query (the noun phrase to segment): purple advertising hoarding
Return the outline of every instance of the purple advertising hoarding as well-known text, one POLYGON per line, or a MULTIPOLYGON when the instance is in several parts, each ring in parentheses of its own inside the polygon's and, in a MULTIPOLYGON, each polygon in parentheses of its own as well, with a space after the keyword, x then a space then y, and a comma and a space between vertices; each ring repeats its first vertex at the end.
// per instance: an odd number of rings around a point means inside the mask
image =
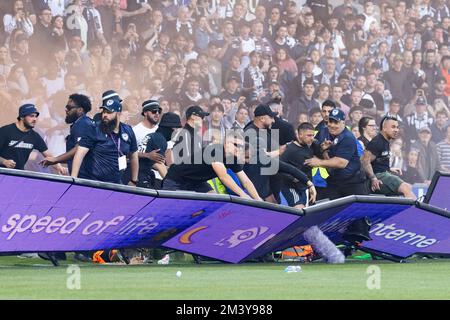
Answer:
POLYGON ((266 242, 273 238, 288 226, 301 217, 291 214, 281 214, 276 211, 252 207, 245 207, 239 204, 229 203, 179 235, 164 243, 165 247, 202 255, 229 262, 238 263, 244 259, 266 242))
POLYGON ((433 181, 434 186, 429 189, 431 193, 430 195, 427 195, 427 202, 431 205, 448 210, 450 209, 450 174, 445 174, 437 173, 433 180, 436 179, 436 181, 433 181))
POLYGON ((42 174, 29 174, 14 170, 0 169, 0 253, 24 252, 77 251, 122 248, 155 248, 161 246, 232 263, 237 263, 295 245, 306 244, 301 233, 311 226, 318 225, 333 242, 341 243, 343 233, 348 225, 356 219, 367 216, 374 222, 371 231, 372 240, 363 244, 366 248, 405 258, 415 253, 450 253, 450 221, 448 213, 438 214, 431 210, 417 206, 414 202, 389 198, 351 197, 311 207, 303 211, 258 202, 238 200, 230 197, 178 192, 160 192, 115 185, 82 181, 42 174))

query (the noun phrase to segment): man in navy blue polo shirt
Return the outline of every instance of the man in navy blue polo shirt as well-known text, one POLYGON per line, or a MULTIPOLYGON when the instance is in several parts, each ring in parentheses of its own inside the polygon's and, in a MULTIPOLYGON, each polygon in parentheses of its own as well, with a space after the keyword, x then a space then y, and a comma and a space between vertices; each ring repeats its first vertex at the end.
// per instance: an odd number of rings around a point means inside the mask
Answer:
MULTIPOLYGON (((90 131, 94 124, 92 119, 87 116, 87 113, 91 111, 91 104, 90 100, 87 96, 80 94, 71 94, 69 98, 68 102, 65 108, 66 115, 65 122, 70 125, 70 133, 66 139, 66 153, 63 154, 56 157, 47 157, 40 162, 44 167, 58 163, 62 163, 67 162, 69 171, 71 173, 72 165, 72 161, 76 151, 76 147, 83 136, 90 131)), ((80 171, 84 170, 82 165, 80 171)))
POLYGON ((314 167, 323 167, 328 169, 330 175, 327 180, 327 186, 325 190, 326 197, 330 199, 335 199, 351 195, 366 195, 370 193, 365 182, 365 174, 361 167, 360 157, 358 155, 356 140, 354 136, 345 126, 345 115, 343 111, 339 109, 333 109, 330 114, 327 126, 329 135, 321 145, 323 152, 324 159, 320 159, 316 157, 305 160, 305 164, 314 167))
POLYGON ((105 100, 102 106, 102 114, 101 122, 97 123, 86 135, 81 138, 73 160, 72 173, 72 177, 77 177, 94 180, 122 184, 122 172, 127 168, 127 156, 129 157, 131 169, 131 179, 128 185, 136 185, 138 180, 138 159, 136 138, 131 127, 120 122, 120 118, 122 106, 118 99, 112 99, 105 100), (80 168, 83 161, 85 170, 81 173, 80 168))

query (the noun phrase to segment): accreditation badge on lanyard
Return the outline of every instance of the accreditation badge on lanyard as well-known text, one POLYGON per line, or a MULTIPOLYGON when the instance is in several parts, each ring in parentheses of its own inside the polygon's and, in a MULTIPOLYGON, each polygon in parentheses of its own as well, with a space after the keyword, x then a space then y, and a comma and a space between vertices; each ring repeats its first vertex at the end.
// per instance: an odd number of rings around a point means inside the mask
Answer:
POLYGON ((118 152, 118 163, 119 171, 121 171, 126 170, 127 166, 127 162, 126 155, 123 155, 120 148, 121 142, 120 136, 118 136, 118 141, 117 143, 112 135, 110 135, 113 141, 117 148, 118 152))

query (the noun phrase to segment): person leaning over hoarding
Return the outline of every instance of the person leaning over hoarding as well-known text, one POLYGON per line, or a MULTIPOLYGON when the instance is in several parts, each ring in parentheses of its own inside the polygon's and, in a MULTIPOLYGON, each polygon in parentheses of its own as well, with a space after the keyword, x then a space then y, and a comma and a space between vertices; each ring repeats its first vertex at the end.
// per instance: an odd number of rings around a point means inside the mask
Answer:
MULTIPOLYGON (((37 122, 39 115, 39 113, 35 105, 31 104, 24 104, 19 109, 19 113, 17 118, 17 122, 4 126, 0 128, 0 167, 12 169, 24 170, 25 165, 32 151, 36 149, 45 157, 52 157, 52 154, 48 150, 46 143, 38 133, 33 130, 37 122)), ((58 174, 65 175, 67 174, 67 170, 57 163, 54 167, 58 174)))
POLYGON ((237 195, 243 198, 261 200, 252 182, 247 176, 243 170, 244 156, 244 150, 245 146, 243 137, 238 132, 231 132, 226 135, 223 144, 212 144, 203 149, 196 151, 203 153, 194 157, 202 159, 201 164, 189 163, 173 164, 169 169, 165 179, 163 181, 163 190, 182 190, 206 193, 210 193, 214 192, 212 187, 206 182, 212 179, 218 177, 223 184, 237 195), (243 188, 239 187, 233 179, 227 172, 227 169, 231 169, 237 176, 243 188), (243 190, 244 188, 248 194, 243 190))
POLYGON ((366 149, 362 157, 362 164, 365 171, 370 180, 370 187, 373 192, 388 195, 403 195, 414 200, 417 198, 412 191, 411 185, 405 182, 399 177, 393 173, 402 175, 401 168, 390 168, 390 141, 394 140, 398 135, 399 131, 398 120, 394 117, 384 117, 381 122, 380 127, 381 130, 379 134, 372 139, 367 145, 366 149))
POLYGON ((122 173, 127 167, 127 156, 129 157, 131 169, 131 179, 128 184, 134 187, 138 182, 138 169, 139 165, 138 158, 136 137, 131 127, 120 122, 120 117, 122 109, 121 103, 115 99, 110 99, 105 101, 102 107, 102 116, 101 121, 91 128, 87 134, 81 138, 73 160, 72 172, 71 175, 75 178, 81 178, 106 182, 122 184, 122 173), (83 161, 85 169, 82 173, 80 168, 83 161))

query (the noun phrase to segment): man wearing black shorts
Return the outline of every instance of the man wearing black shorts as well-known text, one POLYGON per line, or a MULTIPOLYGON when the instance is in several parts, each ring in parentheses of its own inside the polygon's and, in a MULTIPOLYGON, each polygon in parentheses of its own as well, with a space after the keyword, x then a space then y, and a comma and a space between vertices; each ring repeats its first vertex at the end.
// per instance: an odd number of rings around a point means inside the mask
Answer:
POLYGON ((165 179, 163 181, 163 190, 183 190, 204 193, 212 193, 213 189, 206 181, 218 177, 224 185, 240 197, 261 200, 253 184, 243 170, 244 156, 244 139, 235 133, 226 135, 223 145, 213 144, 200 151, 202 155, 194 155, 202 158, 202 164, 189 163, 173 164, 169 169, 165 179), (237 176, 243 188, 241 189, 227 172, 227 169, 231 169, 237 176), (246 188, 247 194, 242 190, 246 188))
MULTIPOLYGON (((305 165, 304 164, 305 160, 314 157, 314 156, 321 157, 322 153, 318 141, 314 139, 314 128, 312 124, 308 123, 301 123, 297 129, 298 135, 297 140, 288 144, 284 153, 280 156, 280 160, 292 165, 304 172, 311 181, 312 179, 312 175, 311 168, 305 165)), ((310 199, 308 199, 308 195, 306 187, 290 181, 284 181, 281 188, 281 192, 290 207, 303 208, 309 204, 307 203, 315 203, 315 193, 310 191, 309 195, 310 199)), ((314 190, 311 183, 310 190, 314 190)))
POLYGON ((369 142, 362 157, 362 163, 365 171, 370 180, 370 187, 373 192, 388 195, 402 195, 411 199, 416 200, 416 196, 412 191, 411 185, 405 182, 395 174, 402 174, 402 173, 400 168, 390 168, 390 141, 394 140, 398 135, 399 131, 398 119, 395 117, 388 117, 383 118, 380 126, 381 132, 369 142))
POLYGON ((330 175, 327 180, 327 186, 325 190, 326 198, 335 199, 351 195, 366 195, 370 193, 365 182, 365 175, 361 167, 361 163, 358 154, 356 138, 345 126, 345 115, 343 111, 339 109, 333 109, 329 115, 328 128, 328 136, 325 141, 320 145, 323 151, 324 159, 320 159, 316 157, 305 160, 305 164, 311 167, 323 167, 329 170, 330 175))

